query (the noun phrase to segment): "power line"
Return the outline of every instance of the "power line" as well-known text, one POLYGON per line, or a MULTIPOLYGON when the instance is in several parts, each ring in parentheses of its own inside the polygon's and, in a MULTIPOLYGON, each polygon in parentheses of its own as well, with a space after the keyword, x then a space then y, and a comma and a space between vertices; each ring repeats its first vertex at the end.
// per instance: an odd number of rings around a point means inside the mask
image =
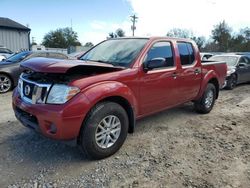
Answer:
POLYGON ((134 36, 134 32, 136 29, 135 22, 137 21, 138 17, 134 15, 130 16, 131 18, 132 24, 131 28, 132 32, 132 36, 134 36))

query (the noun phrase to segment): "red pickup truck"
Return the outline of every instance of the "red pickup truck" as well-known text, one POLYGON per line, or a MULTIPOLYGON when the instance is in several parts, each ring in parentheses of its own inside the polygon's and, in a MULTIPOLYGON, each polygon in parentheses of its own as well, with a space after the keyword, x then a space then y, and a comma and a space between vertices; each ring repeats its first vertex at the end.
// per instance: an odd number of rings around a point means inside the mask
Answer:
POLYGON ((30 59, 21 65, 24 70, 19 80, 18 86, 13 93, 13 107, 16 117, 22 124, 39 132, 48 137, 61 140, 74 140, 86 154, 92 158, 99 159, 107 157, 119 150, 129 133, 134 132, 135 120, 189 101, 193 101, 196 112, 207 113, 211 111, 218 96, 219 90, 224 83, 227 71, 226 64, 222 62, 201 63, 199 51, 195 43, 192 40, 161 37, 153 37, 151 38, 120 38, 103 41, 84 54, 80 60, 61 60, 41 58, 30 59))

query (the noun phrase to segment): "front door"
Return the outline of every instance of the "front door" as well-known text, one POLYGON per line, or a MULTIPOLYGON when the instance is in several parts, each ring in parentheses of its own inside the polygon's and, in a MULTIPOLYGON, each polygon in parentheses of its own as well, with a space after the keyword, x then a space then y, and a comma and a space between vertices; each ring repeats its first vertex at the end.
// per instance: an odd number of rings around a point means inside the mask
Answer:
POLYGON ((149 114, 166 108, 176 103, 176 100, 178 100, 177 94, 177 90, 178 86, 176 76, 177 68, 174 57, 173 52, 173 48, 171 43, 167 41, 158 41, 153 44, 147 53, 144 59, 144 63, 141 66, 141 71, 139 77, 140 106, 140 110, 139 114, 144 115, 149 114), (150 62, 154 62, 155 59, 165 59, 164 63, 159 67, 155 68, 151 70, 145 71, 144 67, 150 62))

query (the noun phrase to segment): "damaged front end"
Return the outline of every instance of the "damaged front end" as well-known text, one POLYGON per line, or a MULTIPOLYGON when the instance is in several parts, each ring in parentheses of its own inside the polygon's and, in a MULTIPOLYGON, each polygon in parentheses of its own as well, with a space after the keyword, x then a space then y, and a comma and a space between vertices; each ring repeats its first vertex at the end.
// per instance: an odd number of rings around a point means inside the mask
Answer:
POLYGON ((63 104, 65 103, 78 93, 81 92, 79 88, 73 86, 69 86, 65 83, 69 82, 61 75, 57 77, 54 75, 48 75, 35 73, 27 74, 23 73, 20 77, 18 84, 18 91, 21 97, 21 99, 29 103, 36 104, 63 104))
POLYGON ((35 104, 63 104, 65 103, 80 92, 80 88, 73 86, 69 86, 69 83, 76 80, 97 75, 111 72, 121 70, 121 68, 113 67, 109 67, 111 66, 106 67, 102 65, 98 66, 99 65, 91 65, 83 63, 83 65, 72 66, 67 69, 61 72, 52 73, 38 72, 34 71, 26 66, 22 66, 23 71, 18 82, 18 91, 20 95, 21 99, 28 103, 35 104))

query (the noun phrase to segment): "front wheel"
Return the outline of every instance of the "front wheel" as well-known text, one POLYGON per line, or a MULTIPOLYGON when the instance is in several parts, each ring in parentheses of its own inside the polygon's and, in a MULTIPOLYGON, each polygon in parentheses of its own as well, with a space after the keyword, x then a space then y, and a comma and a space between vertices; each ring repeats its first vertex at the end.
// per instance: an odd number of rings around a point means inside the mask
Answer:
POLYGON ((101 159, 109 156, 113 154, 118 151, 123 144, 127 136, 129 123, 127 114, 123 107, 116 103, 112 102, 103 102, 98 104, 91 110, 84 123, 80 135, 80 147, 87 156, 93 159, 101 159))
POLYGON ((214 105, 216 97, 216 89, 214 85, 215 84, 208 83, 208 84, 202 96, 199 100, 195 101, 194 104, 195 109, 197 112, 205 114, 210 112, 212 109, 214 105))
POLYGON ((10 77, 4 74, 0 74, 0 93, 5 93, 9 91, 9 89, 10 91, 13 85, 12 81, 10 77))

